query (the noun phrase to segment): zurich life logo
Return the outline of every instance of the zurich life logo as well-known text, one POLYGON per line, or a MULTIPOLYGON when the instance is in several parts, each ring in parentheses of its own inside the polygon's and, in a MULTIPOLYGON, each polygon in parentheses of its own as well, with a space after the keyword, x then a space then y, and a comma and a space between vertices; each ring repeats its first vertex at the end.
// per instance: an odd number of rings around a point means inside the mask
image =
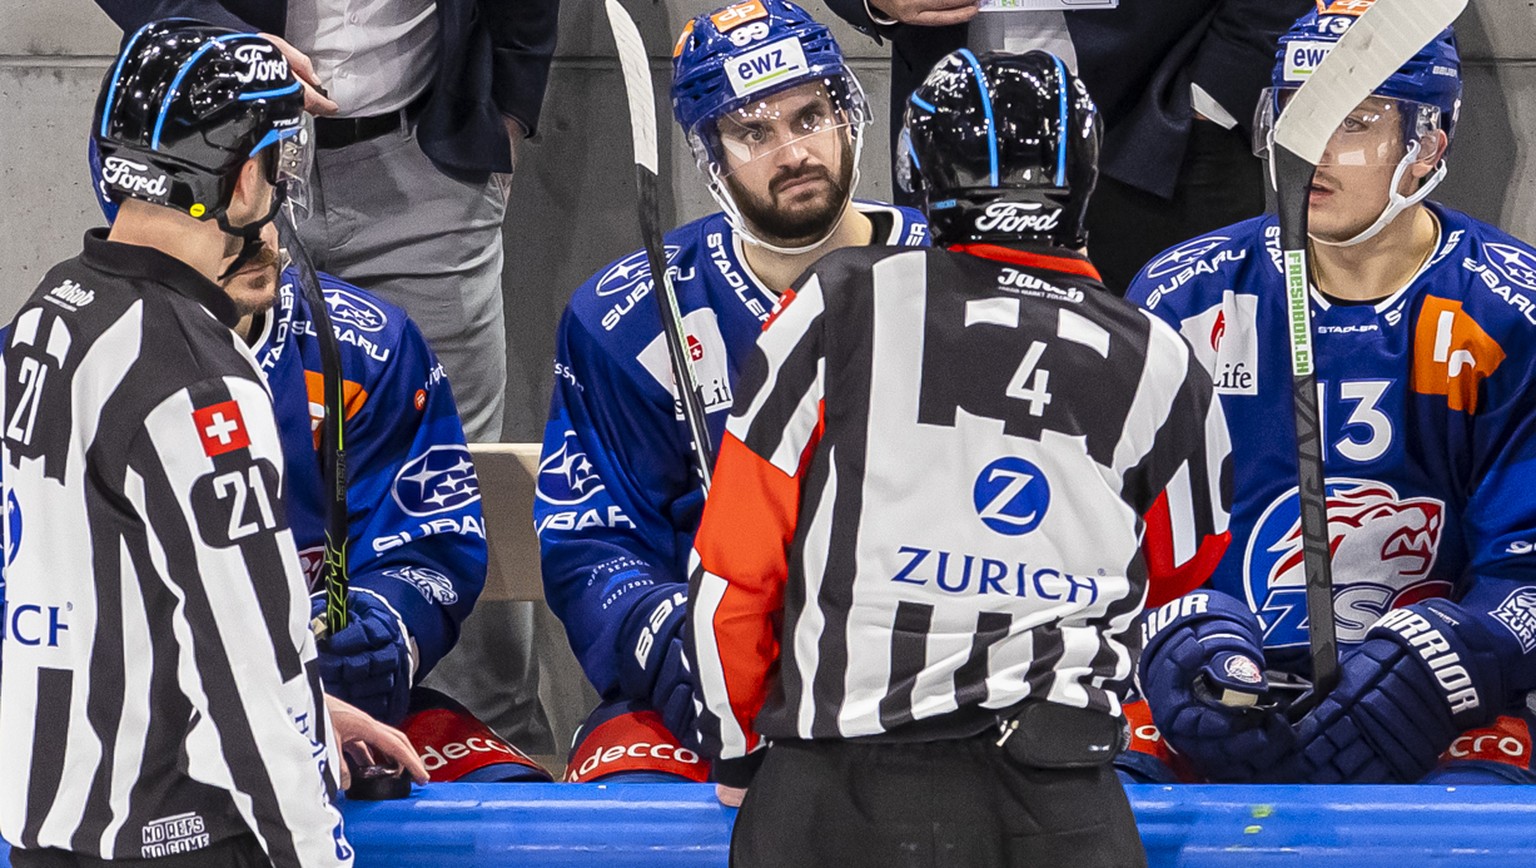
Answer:
POLYGON ((1050 486, 1043 472, 1034 464, 1022 458, 1007 456, 993 461, 979 472, 973 487, 973 502, 980 520, 991 530, 1005 535, 1016 536, 1025 534, 1037 528, 1043 519, 1050 503, 1050 486))

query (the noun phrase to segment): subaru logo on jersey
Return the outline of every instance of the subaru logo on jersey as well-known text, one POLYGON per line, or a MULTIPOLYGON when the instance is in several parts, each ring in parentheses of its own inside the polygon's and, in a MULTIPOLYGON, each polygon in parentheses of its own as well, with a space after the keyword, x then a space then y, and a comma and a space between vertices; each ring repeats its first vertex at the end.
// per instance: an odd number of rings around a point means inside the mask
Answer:
POLYGON ((993 531, 1010 536, 1024 535, 1039 526, 1049 506, 1050 488, 1044 473, 1034 464, 1022 458, 1007 456, 991 462, 978 475, 973 487, 973 503, 982 522, 993 531))
MULTIPOLYGON (((1424 599, 1448 594, 1451 584, 1433 575, 1445 511, 1443 500, 1401 496, 1390 486, 1379 481, 1331 477, 1326 484, 1337 635, 1342 643, 1362 642, 1367 629, 1387 611, 1424 599)), ((1265 645, 1272 648, 1307 644, 1305 585, 1297 492, 1294 486, 1266 508, 1254 525, 1243 559, 1249 602, 1265 626, 1265 645)))
POLYGON ((1513 591, 1489 614, 1509 629, 1520 643, 1524 653, 1529 654, 1536 649, 1536 588, 1524 587, 1513 591))
MULTIPOLYGON (((14 561, 22 538, 23 525, 22 512, 14 490, 8 490, 5 506, 5 517, 7 524, 7 530, 5 558, 5 564, 9 565, 14 561)), ((0 576, 0 589, 4 586, 3 576, 0 576)))
POLYGON ((478 481, 468 448, 462 445, 440 445, 431 447, 428 451, 404 465, 397 475, 393 487, 393 496, 398 505, 408 514, 415 516, 427 516, 455 510, 480 500, 478 481))
POLYGON ((383 575, 405 582, 414 586, 425 599, 447 605, 455 604, 459 598, 450 580, 440 572, 420 566, 404 566, 383 571, 383 575))
POLYGON ((798 38, 789 37, 768 44, 728 61, 724 67, 733 92, 737 96, 745 96, 776 85, 796 75, 809 72, 809 66, 798 38))
MULTIPOLYGON (((609 268, 598 280, 594 288, 595 294, 599 297, 605 297, 627 291, 641 280, 650 281, 650 272, 646 251, 641 250, 621 260, 609 268)), ((681 249, 679 245, 665 245, 665 256, 669 265, 674 262, 681 249)))
POLYGON ((387 323, 387 317, 379 307, 353 293, 340 289, 332 289, 325 291, 326 304, 333 325, 346 325, 365 332, 375 333, 381 331, 387 323))
POLYGON ((557 505, 571 505, 583 502, 605 487, 583 449, 573 430, 566 430, 561 447, 540 463, 536 485, 536 492, 540 500, 557 505))
POLYGON ((1491 254, 1490 261, 1494 268, 1511 282, 1525 289, 1536 291, 1536 256, 1529 251, 1511 245, 1499 243, 1490 243, 1485 245, 1485 249, 1491 254))
POLYGON ((1229 241, 1227 236, 1206 236, 1185 243, 1167 252, 1147 266, 1144 276, 1154 280, 1182 269, 1198 261, 1213 250, 1229 241))

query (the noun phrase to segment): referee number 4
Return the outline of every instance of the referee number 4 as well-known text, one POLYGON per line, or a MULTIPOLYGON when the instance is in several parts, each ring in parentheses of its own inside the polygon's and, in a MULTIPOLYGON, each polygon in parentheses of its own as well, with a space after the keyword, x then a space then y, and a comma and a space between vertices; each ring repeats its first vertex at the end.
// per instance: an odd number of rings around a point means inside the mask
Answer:
POLYGON ((1005 393, 1008 397, 1028 401, 1030 414, 1035 417, 1041 417, 1053 398, 1048 388, 1050 371, 1037 367, 1046 348, 1046 342, 1037 340, 1032 342, 1018 368, 1010 380, 1005 393))

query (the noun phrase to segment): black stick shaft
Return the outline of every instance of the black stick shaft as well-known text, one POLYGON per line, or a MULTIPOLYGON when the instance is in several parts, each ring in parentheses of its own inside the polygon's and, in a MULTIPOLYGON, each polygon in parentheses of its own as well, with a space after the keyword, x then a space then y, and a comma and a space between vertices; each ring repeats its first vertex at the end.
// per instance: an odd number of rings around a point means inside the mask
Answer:
POLYGON ((322 576, 326 597, 325 624, 330 636, 339 633, 347 624, 346 600, 349 588, 346 551, 348 538, 347 473, 344 437, 345 400, 339 348, 316 272, 286 212, 281 210, 277 219, 281 241, 297 269, 300 286, 311 312, 321 356, 325 414, 321 425, 320 454, 323 492, 328 501, 327 508, 322 576))
POLYGON ((1294 413, 1296 432, 1300 517, 1313 684, 1309 704, 1316 704, 1338 684, 1339 669, 1331 572, 1331 557, 1319 412, 1310 318, 1307 218, 1309 191, 1315 168, 1309 161, 1279 145, 1272 150, 1277 182, 1277 199, 1287 292, 1292 353, 1294 413))

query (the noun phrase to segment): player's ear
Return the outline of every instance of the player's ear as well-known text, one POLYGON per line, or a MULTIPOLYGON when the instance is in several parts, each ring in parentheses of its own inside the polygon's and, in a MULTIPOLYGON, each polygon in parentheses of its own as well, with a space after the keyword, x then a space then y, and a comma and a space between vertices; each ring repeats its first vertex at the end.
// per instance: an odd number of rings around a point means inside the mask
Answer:
POLYGON ((239 172, 228 209, 231 218, 237 223, 266 212, 271 192, 271 185, 267 179, 267 173, 265 167, 266 154, 264 152, 245 161, 239 172))
POLYGON ((1442 130, 1432 130, 1420 138, 1421 150, 1410 169, 1410 173, 1414 179, 1422 179, 1432 173, 1443 157, 1448 147, 1448 135, 1442 130))

